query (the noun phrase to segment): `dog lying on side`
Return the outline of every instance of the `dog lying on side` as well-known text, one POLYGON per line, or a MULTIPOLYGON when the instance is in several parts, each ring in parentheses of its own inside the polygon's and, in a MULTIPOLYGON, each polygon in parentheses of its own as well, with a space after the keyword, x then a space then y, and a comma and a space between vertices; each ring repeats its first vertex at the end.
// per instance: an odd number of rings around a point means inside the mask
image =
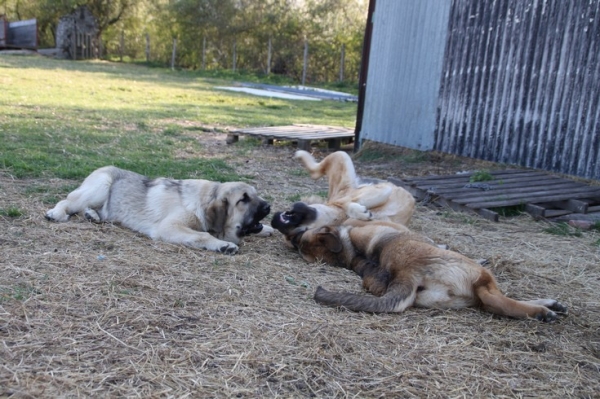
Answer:
POLYGON ((518 301, 504 296, 499 289, 493 274, 474 261, 458 253, 436 247, 420 237, 405 231, 403 226, 398 227, 391 223, 375 221, 368 222, 349 220, 338 226, 326 226, 293 233, 288 238, 304 259, 309 262, 323 261, 329 264, 353 270, 362 277, 364 289, 376 296, 357 295, 352 293, 330 292, 318 286, 314 297, 317 302, 326 305, 347 308, 354 311, 379 312, 402 312, 410 306, 433 308, 460 308, 478 306, 492 313, 517 318, 533 318, 548 322, 557 319, 556 312, 565 313, 568 309, 554 299, 540 299, 529 301, 518 301))
POLYGON ((290 231, 297 228, 303 230, 328 225, 334 225, 344 222, 347 218, 362 220, 379 220, 388 221, 403 225, 407 225, 415 210, 415 198, 406 190, 389 182, 384 182, 373 184, 360 184, 351 158, 345 151, 338 151, 330 154, 318 164, 310 153, 300 150, 295 153, 295 158, 300 160, 304 167, 309 171, 311 178, 316 179, 327 175, 328 181, 328 197, 325 203, 319 203, 313 199, 309 202, 296 202, 290 210, 276 214, 272 221, 272 226, 280 230, 290 231))
POLYGON ((93 222, 116 222, 135 231, 142 233, 154 239, 233 255, 238 252, 238 244, 245 235, 252 234, 265 236, 272 235, 273 229, 269 226, 264 226, 259 222, 270 213, 270 205, 258 196, 255 188, 245 183, 239 182, 222 183, 198 179, 177 180, 165 178, 150 179, 137 173, 111 166, 107 166, 96 170, 87 177, 80 186, 45 214, 49 221, 66 222, 72 214, 84 213, 87 219, 93 222))

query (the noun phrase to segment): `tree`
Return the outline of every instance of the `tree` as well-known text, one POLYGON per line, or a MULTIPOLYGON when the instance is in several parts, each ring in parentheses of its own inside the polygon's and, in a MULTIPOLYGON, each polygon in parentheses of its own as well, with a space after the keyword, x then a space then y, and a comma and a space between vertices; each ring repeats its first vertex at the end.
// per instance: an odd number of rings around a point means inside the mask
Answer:
POLYGON ((206 68, 231 68, 234 43, 236 47, 236 64, 238 69, 267 72, 268 42, 272 44, 270 71, 297 79, 302 76, 304 39, 309 41, 309 81, 330 81, 338 79, 341 46, 345 46, 346 62, 345 75, 356 82, 360 65, 362 40, 367 8, 367 0, 0 0, 0 14, 5 13, 10 20, 33 18, 38 20, 40 46, 54 46, 56 27, 59 19, 83 5, 87 6, 97 19, 104 47, 109 54, 119 54, 123 37, 125 55, 132 59, 144 59, 146 33, 151 39, 151 58, 153 62, 169 63, 173 39, 178 38, 176 65, 196 69, 202 64, 203 44, 206 39, 206 68))
POLYGON ((80 6, 87 6, 95 17, 97 18, 100 34, 110 26, 116 24, 123 18, 138 4, 147 0, 2 0, 1 4, 8 18, 16 20, 34 18, 37 20, 40 46, 44 47, 53 46, 55 42, 56 27, 60 18, 63 16, 71 13, 80 6))

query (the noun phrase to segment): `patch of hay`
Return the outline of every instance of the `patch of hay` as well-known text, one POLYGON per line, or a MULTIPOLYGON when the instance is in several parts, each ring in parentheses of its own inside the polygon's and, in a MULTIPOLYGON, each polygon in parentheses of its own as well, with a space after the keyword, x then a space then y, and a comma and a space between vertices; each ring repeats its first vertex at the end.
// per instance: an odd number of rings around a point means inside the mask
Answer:
MULTIPOLYGON (((354 273, 322 264, 308 264, 284 246, 281 236, 246 239, 239 255, 227 256, 158 242, 111 224, 97 226, 77 218, 65 224, 51 224, 42 217, 47 208, 38 189, 31 195, 26 188, 50 182, 13 180, 6 174, 0 177, 0 208, 17 207, 25 213, 19 218, 0 217, 0 397, 353 397, 595 397, 600 390, 600 285, 598 233, 587 232, 581 237, 558 237, 541 232, 545 226, 525 215, 494 223, 478 217, 419 206, 410 227, 472 258, 487 258, 504 292, 517 299, 553 297, 569 306, 569 314, 550 324, 498 317, 473 309, 454 311, 411 309, 402 314, 374 315, 321 307, 311 299, 317 284, 333 290, 361 291, 361 280, 354 273)), ((274 212, 289 207, 289 197, 326 190, 326 182, 289 172, 300 166, 291 158, 295 148, 271 146, 240 151, 234 146, 218 145, 219 153, 245 175, 254 176, 253 184, 272 201, 274 212)), ((422 169, 397 163, 387 157, 384 176, 416 175, 421 170, 436 169, 429 159, 422 169)), ((377 160, 362 164, 359 157, 356 169, 365 177, 378 167, 377 160)), ((199 140, 222 140, 225 136, 202 133, 199 140)), ((54 181, 52 185, 73 184, 69 181, 54 181)), ((206 156, 214 150, 207 144, 206 156)))

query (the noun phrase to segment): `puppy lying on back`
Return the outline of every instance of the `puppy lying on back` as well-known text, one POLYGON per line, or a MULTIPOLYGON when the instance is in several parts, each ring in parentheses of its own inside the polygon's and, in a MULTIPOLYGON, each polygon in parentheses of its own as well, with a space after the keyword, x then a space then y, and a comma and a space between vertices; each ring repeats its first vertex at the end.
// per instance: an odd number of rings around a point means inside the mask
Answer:
POLYGON ((343 151, 338 151, 328 155, 321 162, 317 163, 311 154, 303 150, 295 152, 295 158, 300 160, 314 180, 327 175, 329 188, 327 200, 323 203, 319 203, 313 199, 309 203, 303 202, 296 202, 290 210, 276 214, 272 221, 272 226, 280 230, 306 229, 341 223, 349 218, 361 220, 380 220, 393 222, 398 224, 407 225, 415 210, 415 201, 412 195, 406 190, 389 182, 384 182, 373 184, 362 184, 356 174, 353 162, 348 154, 343 151))
POLYGON ((314 297, 316 301, 325 305, 343 307, 356 311, 377 312, 402 312, 410 306, 433 308, 460 308, 478 306, 491 313, 518 318, 533 318, 543 321, 554 321, 557 317, 556 312, 566 312, 566 307, 553 299, 540 299, 529 301, 518 301, 504 296, 499 289, 493 274, 474 261, 458 253, 436 247, 420 237, 407 232, 404 227, 385 222, 349 220, 338 226, 328 226, 292 233, 288 238, 304 259, 309 262, 323 261, 334 266, 344 267, 353 270, 362 277, 364 289, 376 296, 359 295, 345 292, 330 292, 318 286, 314 297))

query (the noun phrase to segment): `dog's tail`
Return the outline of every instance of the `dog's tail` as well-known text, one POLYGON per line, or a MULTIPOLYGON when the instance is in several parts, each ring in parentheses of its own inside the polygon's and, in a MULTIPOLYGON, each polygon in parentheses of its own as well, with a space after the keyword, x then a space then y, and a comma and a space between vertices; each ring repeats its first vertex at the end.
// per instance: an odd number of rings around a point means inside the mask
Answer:
POLYGON ((344 292, 334 292, 328 291, 320 286, 317 289, 314 296, 315 301, 324 305, 336 307, 343 307, 353 311, 359 311, 377 313, 390 313, 394 312, 398 313, 402 312, 407 308, 413 305, 416 297, 416 287, 413 288, 408 285, 395 285, 388 290, 384 295, 380 297, 363 295, 344 292))

